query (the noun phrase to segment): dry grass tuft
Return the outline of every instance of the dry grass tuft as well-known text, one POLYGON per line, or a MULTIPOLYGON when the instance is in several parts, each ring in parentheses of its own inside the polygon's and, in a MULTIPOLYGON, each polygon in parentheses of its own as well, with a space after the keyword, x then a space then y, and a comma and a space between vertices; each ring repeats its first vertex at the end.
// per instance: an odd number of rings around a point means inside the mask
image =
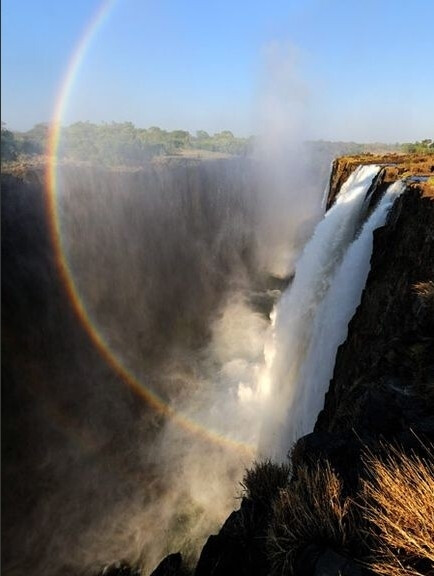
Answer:
POLYGON ((277 496, 280 490, 284 488, 288 484, 290 470, 289 466, 285 464, 278 464, 268 460, 261 462, 255 462, 251 468, 247 470, 241 483, 245 496, 251 500, 266 506, 271 506, 272 502, 277 496))
POLYGON ((374 537, 376 546, 370 566, 375 573, 387 576, 411 576, 434 575, 434 454, 431 447, 426 460, 414 454, 407 455, 392 447, 388 447, 388 456, 382 459, 369 453, 365 459, 369 476, 363 483, 365 498, 364 516, 374 529, 370 531, 374 537))
POLYGON ((413 285, 412 289, 419 299, 421 305, 430 309, 430 310, 434 310, 434 281, 429 281, 425 282, 419 282, 413 285))
POLYGON ((273 514, 270 526, 268 544, 272 573, 276 575, 291 574, 298 554, 309 544, 316 543, 330 546, 345 553, 353 540, 357 536, 355 514, 355 508, 349 498, 343 496, 342 489, 342 482, 331 468, 327 461, 313 469, 301 466, 297 471, 297 477, 287 489, 281 491, 274 504, 273 514))

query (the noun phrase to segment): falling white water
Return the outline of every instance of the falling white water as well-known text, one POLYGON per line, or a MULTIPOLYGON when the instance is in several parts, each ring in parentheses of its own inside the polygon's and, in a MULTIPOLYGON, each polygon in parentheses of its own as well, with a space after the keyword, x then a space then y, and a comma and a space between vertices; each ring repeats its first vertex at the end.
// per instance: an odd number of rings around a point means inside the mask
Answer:
MULTIPOLYGON (((283 295, 276 311, 274 342, 275 350, 271 357, 270 375, 271 389, 265 413, 261 444, 261 452, 277 459, 284 459, 292 443, 302 434, 310 430, 321 407, 327 382, 316 387, 312 395, 315 401, 310 406, 307 400, 311 395, 300 397, 305 384, 303 379, 307 364, 312 361, 309 374, 317 375, 319 364, 309 353, 316 340, 317 318, 321 310, 330 307, 329 313, 332 318, 342 306, 348 306, 337 299, 323 305, 348 247, 354 239, 366 209, 365 196, 380 168, 374 164, 357 168, 342 187, 335 203, 318 225, 313 236, 306 246, 296 266, 294 281, 283 295), (318 389, 323 390, 322 397, 318 398, 318 389)), ((327 327, 321 325, 324 340, 335 339, 327 327)), ((369 220, 383 207, 386 197, 369 220)), ((368 253, 369 262, 370 244, 361 252, 368 253)), ((355 308, 350 306, 350 317, 355 308)))
POLYGON ((405 186, 399 181, 391 185, 375 210, 364 224, 360 233, 348 248, 342 261, 336 270, 327 293, 317 310, 312 329, 312 336, 309 348, 302 367, 296 387, 296 396, 294 402, 296 409, 290 414, 284 436, 291 442, 312 430, 319 412, 323 406, 325 394, 333 374, 335 359, 338 347, 346 340, 348 325, 359 303, 369 272, 373 241, 373 231, 384 224, 388 212, 397 196, 401 194, 405 186))
MULTIPOLYGON (((328 181, 325 187, 322 198, 321 204, 321 208, 325 211, 329 194, 330 186, 330 181, 328 181)), ((330 175, 332 173, 333 163, 333 161, 330 165, 330 169, 329 171, 330 175)))

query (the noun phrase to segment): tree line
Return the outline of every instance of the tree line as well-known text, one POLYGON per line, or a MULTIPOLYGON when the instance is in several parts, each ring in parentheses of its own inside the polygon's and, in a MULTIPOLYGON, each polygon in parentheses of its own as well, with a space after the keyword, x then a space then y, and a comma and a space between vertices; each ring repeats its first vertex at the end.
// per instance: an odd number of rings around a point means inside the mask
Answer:
MULTIPOLYGON (((234 136, 232 132, 227 130, 212 135, 201 129, 193 135, 187 131, 181 130, 167 131, 158 127, 136 128, 132 122, 95 124, 88 122, 77 122, 61 129, 59 152, 60 158, 76 161, 86 161, 106 165, 139 165, 157 156, 177 155, 186 150, 191 151, 197 150, 242 156, 250 155, 254 147, 254 137, 242 138, 234 136)), ((2 121, 1 136, 1 161, 9 161, 32 156, 45 154, 49 133, 49 125, 45 123, 36 124, 31 130, 24 132, 10 131, 2 121)), ((396 144, 370 144, 318 141, 309 143, 315 152, 321 149, 335 150, 337 155, 348 153, 362 153, 379 150, 398 151, 423 154, 434 153, 434 142, 431 138, 412 143, 396 144)))
MULTIPOLYGON (((88 161, 110 165, 137 165, 156 156, 178 155, 182 150, 202 150, 233 155, 247 155, 253 150, 253 138, 242 138, 234 136, 231 131, 224 131, 211 135, 201 129, 193 135, 183 130, 166 131, 158 127, 136 128, 132 122, 95 124, 88 122, 78 122, 66 127, 61 128, 59 154, 60 158, 82 161, 88 161)), ((32 129, 26 132, 11 132, 2 122, 1 137, 1 150, 2 160, 16 160, 21 157, 44 154, 49 136, 49 124, 36 124, 32 129)))
POLYGON ((402 145, 403 151, 410 153, 426 154, 429 153, 434 154, 434 140, 430 139, 425 139, 421 141, 417 141, 413 143, 406 143, 402 145))

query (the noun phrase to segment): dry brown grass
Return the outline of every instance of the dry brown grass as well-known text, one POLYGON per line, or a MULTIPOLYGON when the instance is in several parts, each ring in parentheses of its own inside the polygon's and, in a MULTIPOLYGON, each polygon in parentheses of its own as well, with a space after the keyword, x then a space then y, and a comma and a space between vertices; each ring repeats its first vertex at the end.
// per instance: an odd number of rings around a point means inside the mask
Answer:
POLYGON ((343 496, 342 489, 342 482, 331 468, 328 462, 317 465, 313 470, 303 466, 297 470, 297 477, 287 489, 281 491, 274 504, 273 514, 270 526, 268 542, 269 554, 273 575, 293 574, 294 566, 298 554, 309 544, 314 543, 328 545, 344 554, 351 543, 357 535, 355 516, 355 509, 350 499, 343 496))
POLYGON ((375 546, 370 564, 375 573, 387 576, 411 576, 434 575, 434 454, 431 448, 428 452, 428 456, 425 460, 415 454, 407 455, 392 447, 388 447, 388 457, 382 458, 369 454, 366 459, 369 477, 363 483, 365 498, 364 514, 371 527, 370 532, 374 536, 375 546))
POLYGON ((361 490, 356 497, 358 503, 344 495, 341 481, 328 462, 319 463, 315 468, 299 467, 296 476, 286 488, 280 490, 273 506, 267 543, 272 574, 281 576, 293 573, 298 557, 311 544, 328 547, 345 556, 351 556, 356 549, 366 557, 359 559, 375 574, 387 576, 434 576, 434 447, 421 446, 425 455, 406 454, 391 445, 382 445, 382 457, 369 452, 364 458, 366 473, 361 490))
POLYGON ((415 283, 412 287, 413 292, 416 294, 422 307, 425 307, 434 312, 434 281, 428 281, 422 282, 415 283))

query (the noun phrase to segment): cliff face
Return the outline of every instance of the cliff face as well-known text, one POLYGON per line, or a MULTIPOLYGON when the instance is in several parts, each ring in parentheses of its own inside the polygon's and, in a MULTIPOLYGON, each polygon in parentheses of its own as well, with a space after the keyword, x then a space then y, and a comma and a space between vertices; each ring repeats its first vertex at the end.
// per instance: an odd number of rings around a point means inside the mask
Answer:
MULTIPOLYGON (((406 191, 396 202, 391 211, 385 226, 375 231, 371 267, 360 305, 349 325, 347 339, 337 352, 334 375, 327 394, 324 408, 317 421, 315 432, 341 433, 352 429, 364 436, 374 437, 380 435, 405 442, 411 428, 416 434, 434 434, 434 424, 431 417, 434 399, 433 381, 434 289, 434 188, 426 179, 434 170, 434 160, 426 157, 402 156, 397 157, 369 157, 368 161, 385 165, 373 185, 375 195, 379 195, 394 180, 411 175, 406 191)), ((333 165, 328 205, 332 204, 343 182, 359 163, 366 162, 366 158, 339 158, 333 165)))
POLYGON ((334 375, 323 409, 314 431, 337 433, 353 429, 362 435, 371 437, 379 435, 404 441, 411 428, 417 435, 434 433, 432 410, 434 400, 433 379, 434 287, 434 199, 424 193, 420 185, 412 184, 396 202, 389 216, 386 226, 375 231, 371 269, 360 305, 350 324, 347 339, 337 353, 334 375))
MULTIPOLYGON (((372 203, 379 199, 390 183, 404 176, 412 176, 403 195, 396 201, 384 227, 375 230, 370 272, 359 307, 349 325, 347 339, 338 350, 333 378, 314 431, 297 442, 292 452, 293 477, 288 490, 295 489, 300 469, 315 469, 320 461, 327 460, 342 480, 344 493, 355 499, 365 473, 362 455, 367 448, 375 452, 381 451, 385 441, 398 445, 406 453, 420 450, 421 444, 434 440, 434 279, 434 189, 426 177, 419 182, 419 176, 429 176, 434 170, 433 162, 425 157, 397 158, 365 156, 339 159, 334 163, 331 179, 328 207, 332 204, 342 184, 360 163, 379 163, 385 165, 372 187, 372 203)), ((265 543, 272 509, 246 496, 239 511, 232 514, 218 535, 211 536, 204 548, 195 572, 196 576, 255 574, 266 576, 272 569, 265 543)), ((369 544, 360 540, 348 545, 345 550, 335 550, 332 544, 320 541, 312 534, 310 542, 304 542, 297 560, 290 573, 304 575, 370 574, 369 569, 353 561, 369 554, 369 544)))
POLYGON ((360 303, 349 325, 347 339, 338 349, 333 377, 313 433, 299 440, 293 451, 293 461, 296 466, 326 458, 345 481, 346 490, 354 496, 359 488, 364 471, 360 456, 368 448, 375 452, 381 449, 381 443, 388 442, 398 446, 406 453, 420 450, 422 443, 428 444, 434 440, 434 281, 434 201, 432 188, 414 182, 394 204, 384 227, 375 230, 370 271, 360 303))

